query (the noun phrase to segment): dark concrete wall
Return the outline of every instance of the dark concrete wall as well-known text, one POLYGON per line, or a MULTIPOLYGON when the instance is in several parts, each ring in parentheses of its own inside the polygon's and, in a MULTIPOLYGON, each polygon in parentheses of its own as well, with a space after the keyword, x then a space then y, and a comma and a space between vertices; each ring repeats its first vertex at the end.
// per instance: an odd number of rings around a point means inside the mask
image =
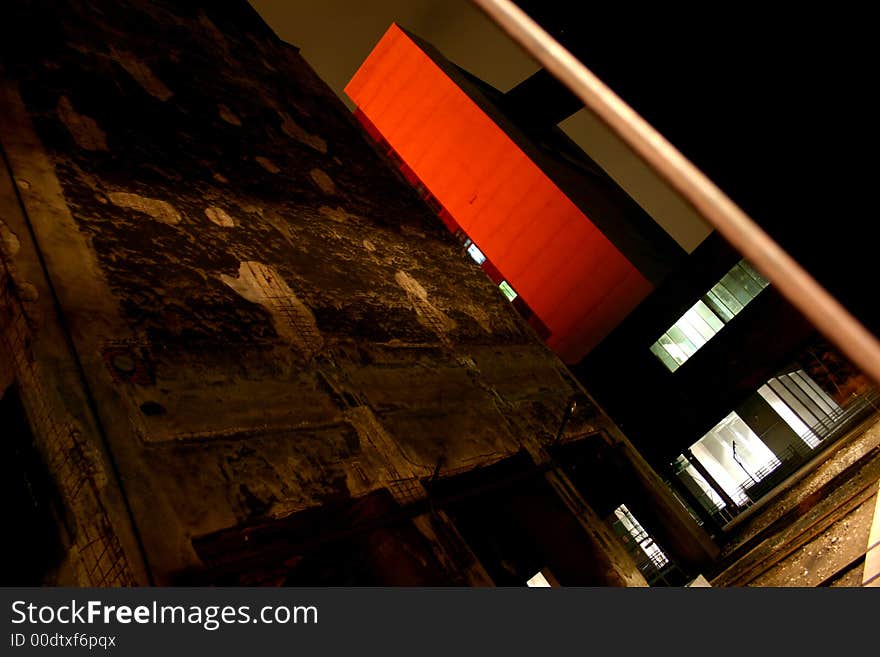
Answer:
MULTIPOLYGON (((212 3, 76 0, 67 3, 17 2, 10 4, 15 30, 3 39, 1 136, 5 156, 0 199, 4 258, 0 354, 11 364, 34 435, 69 512, 68 562, 55 581, 80 584, 169 583, 204 566, 192 544, 198 536, 279 519, 389 487, 403 505, 436 466, 458 471, 500 459, 525 447, 540 460, 573 393, 583 398, 566 430, 566 439, 611 426, 561 365, 447 233, 443 226, 377 157, 344 108, 291 46, 279 42, 243 2, 212 3)), ((611 538, 604 548, 616 582, 644 582, 611 538)))

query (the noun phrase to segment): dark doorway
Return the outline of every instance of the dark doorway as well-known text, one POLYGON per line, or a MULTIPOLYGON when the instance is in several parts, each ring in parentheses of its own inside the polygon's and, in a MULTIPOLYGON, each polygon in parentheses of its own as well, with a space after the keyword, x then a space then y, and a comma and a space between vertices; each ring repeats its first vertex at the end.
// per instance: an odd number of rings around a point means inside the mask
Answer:
POLYGON ((278 519, 272 519, 242 527, 237 527, 194 539, 193 546, 208 568, 196 577, 199 584, 267 586, 443 586, 451 583, 435 556, 428 540, 414 526, 410 510, 401 507, 387 489, 380 489, 358 498, 340 499, 278 519))
POLYGON ((432 497, 450 516, 463 537, 497 586, 524 586, 540 572, 548 572, 561 586, 602 586, 619 584, 609 580, 607 556, 589 536, 577 518, 543 476, 546 469, 538 467, 524 451, 498 463, 426 484, 432 497))
POLYGON ((4 538, 0 555, 0 586, 38 586, 46 584, 64 553, 55 514, 55 491, 41 457, 35 446, 17 388, 13 385, 0 397, 0 502, 4 509, 4 538))
POLYGON ((656 510, 645 485, 619 447, 610 444, 600 433, 585 439, 551 448, 551 453, 588 504, 596 511, 621 538, 649 584, 679 586, 685 584, 690 578, 683 570, 677 549, 681 539, 670 529, 656 510))

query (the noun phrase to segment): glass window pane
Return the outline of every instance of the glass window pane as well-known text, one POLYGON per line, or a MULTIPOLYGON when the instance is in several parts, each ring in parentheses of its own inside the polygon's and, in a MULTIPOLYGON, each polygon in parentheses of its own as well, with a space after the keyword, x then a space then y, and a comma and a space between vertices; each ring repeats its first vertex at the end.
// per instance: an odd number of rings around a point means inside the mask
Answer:
POLYGON ((664 333, 658 341, 670 356, 679 364, 683 363, 688 359, 688 354, 683 350, 669 337, 668 333, 664 333))
POLYGON ((829 414, 830 410, 824 403, 824 400, 817 400, 814 391, 798 376, 796 371, 788 374, 778 377, 786 386, 811 413, 821 420, 825 416, 829 414))
POLYGON ((471 243, 467 248, 468 253, 474 261, 478 264, 483 264, 487 258, 485 256, 475 244, 471 243))
POLYGON ((711 298, 712 294, 732 313, 731 317, 739 313, 742 309, 743 305, 721 282, 712 287, 708 294, 711 298))
POLYGON ((512 301, 518 296, 511 286, 506 281, 502 281, 499 285, 499 288, 508 300, 508 301, 512 301))
POLYGON ((817 398, 822 399, 825 405, 830 409, 829 413, 834 414, 839 412, 840 408, 836 402, 810 377, 802 370, 798 370, 797 374, 814 392, 817 398))
POLYGON ((792 392, 785 385, 782 379, 774 378, 767 381, 770 387, 800 418, 811 430, 818 424, 818 418, 810 412, 792 392))
POLYGON ((682 332, 694 346, 695 349, 699 349, 706 343, 707 339, 692 324, 686 316, 680 319, 676 322, 675 327, 682 331, 682 332))
POLYGON ((739 263, 739 266, 751 276, 757 283, 762 290, 769 285, 769 281, 758 272, 751 264, 744 260, 739 263))
POLYGON ((697 330, 703 338, 707 341, 713 337, 717 333, 717 329, 713 328, 703 317, 698 308, 699 305, 704 305, 699 301, 698 304, 691 308, 685 315, 683 319, 687 320, 693 328, 697 330))
POLYGON ((667 334, 672 341, 689 357, 695 353, 697 349, 695 345, 690 341, 681 329, 676 326, 672 326, 667 332, 667 334))
POLYGON ((720 331, 724 324, 720 318, 701 300, 694 307, 695 312, 705 321, 714 332, 720 331))
POLYGON ((734 317, 735 313, 725 305, 723 301, 714 291, 710 290, 702 299, 709 309, 713 312, 725 323, 729 321, 734 317))
MULTIPOLYGON (((684 354, 684 361, 709 340, 767 286, 768 282, 747 263, 742 261, 736 265, 672 326, 665 334, 684 354)), ((678 361, 677 352, 661 339, 654 344, 662 346, 678 361)), ((661 351, 657 350, 652 346, 652 351, 665 363, 667 362, 661 351)))
POLYGON ((809 447, 816 447, 819 443, 819 439, 810 429, 774 391, 769 385, 766 384, 757 390, 759 394, 783 420, 809 447))
POLYGON ((693 465, 681 454, 675 461, 675 466, 679 477, 682 482, 698 499, 704 507, 711 512, 724 508, 726 504, 718 494, 693 465), (690 485, 689 478, 694 483, 690 485))
POLYGON ((738 265, 726 274, 719 283, 738 299, 743 306, 747 305, 763 288, 743 269, 738 265))
POLYGON ((679 364, 658 341, 653 344, 650 348, 651 352, 655 354, 670 371, 674 371, 678 368, 679 364))

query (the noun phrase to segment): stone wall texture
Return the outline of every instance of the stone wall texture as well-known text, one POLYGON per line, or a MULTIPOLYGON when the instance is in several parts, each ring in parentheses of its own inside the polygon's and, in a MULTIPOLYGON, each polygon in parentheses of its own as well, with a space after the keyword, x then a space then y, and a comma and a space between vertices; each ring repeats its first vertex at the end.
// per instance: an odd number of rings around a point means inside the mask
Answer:
POLYGON ((58 582, 86 584, 172 583, 179 574, 203 567, 192 539, 229 528, 279 518, 386 488, 398 491, 440 469, 451 473, 487 464, 524 449, 541 461, 542 446, 553 439, 572 394, 582 398, 566 430, 566 439, 606 429, 610 424, 427 208, 375 153, 344 107, 291 46, 280 42, 244 3, 78 0, 61 3, 17 0, 9 4, 15 28, 3 41, 1 133, 5 159, 0 210, 2 245, 4 378, 17 380, 32 427, 68 510, 69 562, 58 573, 58 582))

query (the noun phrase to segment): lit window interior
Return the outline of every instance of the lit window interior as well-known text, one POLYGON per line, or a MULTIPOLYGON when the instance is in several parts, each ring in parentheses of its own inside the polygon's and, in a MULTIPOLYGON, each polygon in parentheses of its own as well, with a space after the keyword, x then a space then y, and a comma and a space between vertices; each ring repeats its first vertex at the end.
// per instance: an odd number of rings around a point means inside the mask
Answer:
POLYGON ((648 533, 623 503, 614 512, 618 521, 629 534, 650 561, 656 568, 661 569, 669 563, 669 559, 661 549, 656 544, 648 533))
POLYGON ((757 391, 761 396, 796 434, 811 448, 817 447, 821 439, 817 433, 820 427, 830 427, 834 425, 835 420, 843 411, 802 369, 771 379, 757 391))
POLYGON ((486 258, 485 256, 475 244, 471 242, 467 248, 467 252, 470 256, 476 263, 481 265, 485 262, 486 258))
POLYGON ((499 288, 507 299, 512 302, 518 295, 513 289, 506 281, 502 281, 499 285, 499 288))
POLYGON ((651 351, 673 372, 704 345, 770 283, 743 259, 735 266, 650 347, 651 351))
POLYGON ((673 464, 677 472, 684 471, 698 487, 701 492, 708 500, 711 506, 717 509, 720 509, 726 506, 725 502, 705 479, 702 475, 684 455, 680 455, 673 464))
POLYGON ((743 488, 759 481, 780 464, 773 453, 735 412, 732 412, 698 441, 691 446, 691 452, 727 494, 740 506, 748 505, 750 501, 743 488))
MULTIPOLYGON (((732 413, 691 447, 691 452, 723 490, 740 506, 747 505, 750 501, 742 488, 761 480, 782 463, 779 459, 736 413, 732 413)), ((769 379, 758 391, 759 395, 811 450, 817 447, 843 414, 843 410, 804 370, 798 369, 769 379)), ((684 455, 680 455, 673 464, 676 473, 684 473, 697 487, 690 490, 699 497, 704 496, 708 502, 707 507, 719 509, 727 506, 713 487, 684 455)))

